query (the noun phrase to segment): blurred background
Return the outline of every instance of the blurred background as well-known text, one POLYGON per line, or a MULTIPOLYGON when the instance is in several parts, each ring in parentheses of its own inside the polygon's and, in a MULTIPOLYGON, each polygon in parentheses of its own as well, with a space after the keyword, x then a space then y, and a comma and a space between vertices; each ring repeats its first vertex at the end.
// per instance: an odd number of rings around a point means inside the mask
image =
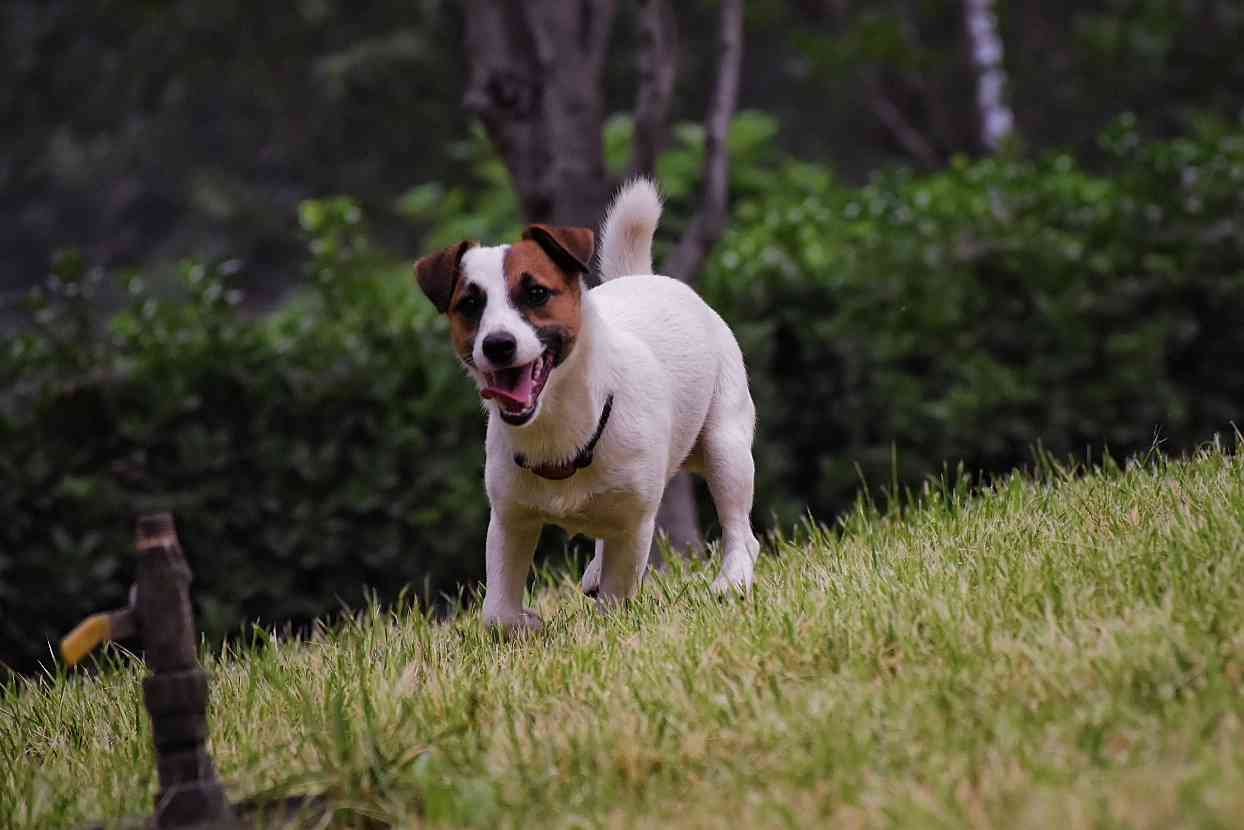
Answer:
MULTIPOLYGON (((612 189, 629 173, 655 172, 669 198, 656 253, 670 273, 690 281, 736 330, 748 361, 759 414, 757 527, 789 530, 808 515, 827 524, 861 497, 878 504, 933 488, 970 486, 1019 467, 1189 448, 1235 429, 1244 385, 1244 6, 1232 0, 879 0, 435 2, 128 0, 7 0, 0 12, 0 590, 0 663, 22 672, 53 661, 48 645, 88 612, 121 604, 132 573, 132 514, 145 509, 174 509, 195 573, 200 623, 216 639, 252 623, 296 625, 361 601, 368 587, 389 602, 401 592, 442 608, 469 601, 483 571, 482 412, 449 349, 447 327, 414 286, 409 266, 415 257, 464 238, 505 241, 532 220, 594 225, 612 189)), ((716 537, 711 504, 700 500, 692 531, 716 537)), ((541 548, 552 562, 568 556, 566 540, 550 533, 541 548)))

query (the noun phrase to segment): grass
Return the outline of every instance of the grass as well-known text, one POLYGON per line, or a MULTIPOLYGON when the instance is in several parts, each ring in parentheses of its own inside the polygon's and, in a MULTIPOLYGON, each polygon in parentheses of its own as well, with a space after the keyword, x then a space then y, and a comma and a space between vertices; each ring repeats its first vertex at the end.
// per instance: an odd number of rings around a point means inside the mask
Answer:
MULTIPOLYGON (((773 539, 751 599, 718 603, 706 591, 708 568, 691 563, 649 580, 640 599, 608 617, 598 615, 565 577, 542 573, 532 599, 547 621, 546 633, 511 643, 487 635, 473 612, 440 624, 414 611, 366 611, 300 642, 259 636, 245 649, 204 657, 213 678, 213 753, 234 798, 265 792, 321 792, 334 800, 333 825, 603 827, 839 826, 956 827, 1238 827, 1244 825, 1244 459, 1214 446, 1186 462, 1154 459, 1077 475, 1047 463, 1038 477, 1012 476, 976 493, 953 480, 930 486, 905 507, 881 513, 863 504, 836 529, 805 528, 796 539, 773 539)), ((97 676, 51 676, 6 690, 0 705, 0 827, 58 827, 145 811, 155 790, 149 729, 139 703, 140 665, 114 650, 97 676)))

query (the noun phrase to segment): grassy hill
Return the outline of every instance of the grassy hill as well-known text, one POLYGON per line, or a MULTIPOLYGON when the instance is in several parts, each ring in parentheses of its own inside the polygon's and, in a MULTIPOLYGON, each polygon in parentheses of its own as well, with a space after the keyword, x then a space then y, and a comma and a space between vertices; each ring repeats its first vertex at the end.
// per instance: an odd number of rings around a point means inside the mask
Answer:
MULTIPOLYGON (((407 826, 754 826, 1059 827, 1244 826, 1244 458, 1212 447, 1189 461, 1149 460, 1080 477, 1046 462, 1039 476, 1013 476, 973 495, 963 482, 930 487, 909 506, 884 513, 862 506, 836 530, 806 529, 797 540, 773 540, 750 599, 718 603, 707 594, 708 569, 692 565, 650 578, 639 601, 608 617, 598 615, 567 579, 542 574, 533 601, 548 623, 545 634, 513 643, 484 633, 474 613, 440 624, 413 612, 366 612, 303 643, 267 639, 206 661, 213 676, 213 751, 235 798, 263 791, 323 792, 336 800, 340 827, 376 820, 407 826)), ((138 702, 139 666, 115 651, 95 678, 55 676, 6 690, 0 702, 0 827, 51 827, 143 811, 155 791, 148 726, 138 702)), ((187 551, 197 569, 210 562, 187 551)))

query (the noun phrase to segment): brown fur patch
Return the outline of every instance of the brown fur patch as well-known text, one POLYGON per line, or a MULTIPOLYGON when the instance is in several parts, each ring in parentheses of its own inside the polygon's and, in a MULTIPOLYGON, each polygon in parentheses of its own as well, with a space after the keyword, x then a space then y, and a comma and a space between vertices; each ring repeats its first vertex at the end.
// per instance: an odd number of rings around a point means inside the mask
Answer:
POLYGON ((415 267, 418 283, 425 294, 434 304, 439 311, 449 316, 454 345, 459 354, 469 365, 473 365, 472 355, 475 329, 478 323, 479 315, 464 314, 458 306, 464 294, 468 293, 461 279, 461 261, 465 253, 479 243, 471 240, 463 241, 418 260, 415 267))
POLYGON ((506 254, 503 266, 508 294, 511 302, 523 318, 535 328, 541 340, 556 352, 558 364, 568 356, 577 338, 581 323, 582 297, 582 283, 578 272, 573 273, 556 264, 540 245, 531 240, 524 240, 510 246, 506 254), (531 302, 530 294, 533 286, 540 286, 549 291, 548 300, 541 305, 531 302))
POLYGON ((532 224, 522 233, 522 240, 535 240, 553 260, 559 266, 571 272, 587 273, 594 250, 595 236, 591 229, 578 227, 532 224))
POLYGON ((469 284, 464 280, 458 280, 455 286, 446 311, 449 318, 452 342, 456 352, 467 365, 474 366, 473 349, 481 314, 483 309, 484 293, 479 287, 469 284), (470 295, 478 296, 478 312, 471 314, 463 304, 470 295))
POLYGON ((426 295, 441 313, 447 312, 451 298, 459 278, 461 260, 466 251, 479 244, 471 240, 464 240, 459 243, 418 260, 415 267, 418 283, 426 295))

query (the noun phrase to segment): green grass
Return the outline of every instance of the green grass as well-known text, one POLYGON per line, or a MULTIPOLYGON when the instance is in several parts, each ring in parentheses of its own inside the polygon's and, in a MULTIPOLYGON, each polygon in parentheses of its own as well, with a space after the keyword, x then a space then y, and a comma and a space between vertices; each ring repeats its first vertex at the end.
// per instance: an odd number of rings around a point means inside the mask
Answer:
MULTIPOLYGON (((836 530, 807 529, 795 540, 773 540, 751 599, 718 603, 707 594, 708 569, 694 564, 648 580, 641 599, 608 617, 597 614, 567 578, 543 574, 532 599, 549 624, 542 635, 507 643, 485 634, 474 612, 440 624, 415 613, 369 611, 300 643, 261 638, 241 652, 205 658, 213 678, 213 752, 235 798, 266 791, 327 793, 338 806, 333 823, 346 827, 375 819, 404 826, 737 826, 1057 827, 1244 827, 1244 459, 1214 447, 1187 461, 1150 460, 1077 477, 1046 463, 1039 478, 1013 476, 973 495, 961 484, 932 485, 909 506, 883 515, 863 505, 836 530)), ((148 726, 137 701, 141 667, 115 652, 98 676, 45 678, 5 692, 0 710, 0 826, 45 828, 148 809, 155 788, 148 726)), ((207 552, 187 552, 198 569, 209 566, 207 552)))

